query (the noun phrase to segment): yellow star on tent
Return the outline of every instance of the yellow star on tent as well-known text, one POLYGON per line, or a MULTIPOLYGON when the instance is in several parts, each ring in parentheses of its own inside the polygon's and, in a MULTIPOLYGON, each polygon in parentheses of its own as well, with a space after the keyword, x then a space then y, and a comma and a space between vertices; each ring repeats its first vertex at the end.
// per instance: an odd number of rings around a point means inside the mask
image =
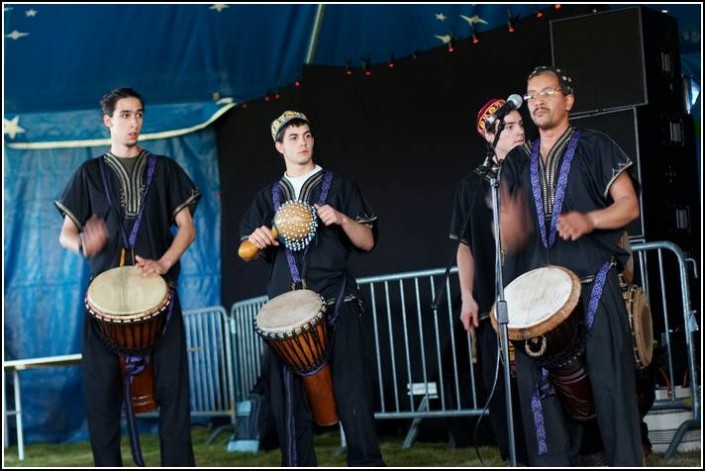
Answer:
POLYGON ((10 139, 14 140, 17 134, 26 132, 25 129, 21 128, 18 123, 19 121, 19 114, 10 120, 3 118, 3 134, 9 135, 10 139))
POLYGON ((450 41, 452 36, 448 35, 439 36, 441 35, 435 35, 435 37, 442 41, 444 44, 448 44, 450 41))
POLYGON ((473 17, 468 17, 464 15, 460 15, 461 17, 462 18, 466 20, 471 26, 473 26, 478 23, 487 24, 488 24, 486 20, 481 19, 478 15, 474 15, 473 17))
POLYGON ((18 30, 13 30, 12 32, 6 35, 5 36, 14 40, 16 40, 22 37, 29 35, 29 33, 25 33, 17 31, 18 30))
POLYGON ((435 16, 437 20, 442 21, 444 21, 448 18, 442 13, 436 13, 435 16))
POLYGON ((224 9, 229 7, 228 6, 227 4, 217 3, 219 4, 214 4, 209 8, 215 10, 219 13, 224 9))

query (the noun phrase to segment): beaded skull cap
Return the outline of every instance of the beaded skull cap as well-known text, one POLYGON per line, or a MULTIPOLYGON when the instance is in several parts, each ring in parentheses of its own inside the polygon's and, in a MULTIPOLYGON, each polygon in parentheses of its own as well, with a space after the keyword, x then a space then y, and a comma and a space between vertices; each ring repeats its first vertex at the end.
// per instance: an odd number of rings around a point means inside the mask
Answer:
POLYGON ((287 123, 293 119, 300 119, 308 123, 309 121, 307 117, 303 113, 295 111, 288 110, 283 113, 271 123, 271 130, 272 138, 276 141, 277 134, 282 127, 287 123))

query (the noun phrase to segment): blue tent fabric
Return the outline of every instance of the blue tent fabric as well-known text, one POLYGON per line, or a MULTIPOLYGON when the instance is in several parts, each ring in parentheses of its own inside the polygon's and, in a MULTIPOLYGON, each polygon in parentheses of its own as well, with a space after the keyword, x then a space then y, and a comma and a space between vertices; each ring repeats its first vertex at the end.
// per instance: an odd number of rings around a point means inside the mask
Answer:
MULTIPOLYGON (((61 194, 72 173, 86 160, 101 154, 107 147, 37 150, 23 150, 6 147, 4 159, 5 166, 4 199, 5 228, 4 247, 5 264, 4 295, 4 360, 62 355, 80 352, 80 327, 84 313, 83 298, 89 275, 87 264, 77 256, 61 248, 58 242, 62 219, 53 203, 61 194)), ((144 147, 155 153, 172 157, 183 167, 201 190, 203 196, 195 217, 197 240, 183 256, 179 287, 183 308, 192 309, 220 304, 220 218, 219 181, 214 128, 209 128, 177 137, 147 142, 144 147)), ((21 373, 28 378, 22 381, 23 417, 26 441, 55 441, 63 438, 82 437, 84 410, 78 369, 66 367, 21 373)))
MULTIPOLYGON (((27 113, 13 116, 8 119, 15 119, 21 131, 12 136, 5 137, 8 147, 16 149, 47 149, 109 146, 109 134, 102 122, 97 96, 95 108, 88 110, 27 113)), ((234 105, 229 99, 218 102, 209 102, 151 105, 147 95, 145 101, 145 119, 140 138, 141 142, 187 134, 210 125, 234 105)))
MULTIPOLYGON (((134 86, 153 103, 177 103, 202 102, 229 96, 238 102, 259 98, 291 83, 300 75, 311 50, 311 64, 360 67, 363 59, 375 64, 444 45, 452 38, 459 40, 497 28, 507 28, 508 22, 534 15, 554 4, 435 4, 431 5, 375 4, 278 4, 261 5, 175 4, 64 4, 4 4, 5 114, 43 111, 93 109, 97 97, 114 87, 127 84, 134 86)), ((646 5, 656 9, 666 9, 678 18, 682 30, 681 45, 683 52, 700 50, 700 31, 701 5, 646 5)), ((622 8, 636 5, 603 5, 599 8, 622 8)), ((481 48, 492 46, 481 42, 481 48)))

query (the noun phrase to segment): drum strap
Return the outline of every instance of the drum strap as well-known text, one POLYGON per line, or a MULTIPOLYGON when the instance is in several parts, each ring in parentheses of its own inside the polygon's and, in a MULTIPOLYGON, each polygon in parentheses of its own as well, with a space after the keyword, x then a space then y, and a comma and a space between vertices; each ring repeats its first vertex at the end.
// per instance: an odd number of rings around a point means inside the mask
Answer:
MULTIPOLYGON (((123 402, 123 407, 125 411, 131 450, 134 462, 137 466, 144 467, 145 465, 143 460, 135 416, 132 403, 132 384, 134 377, 143 372, 146 367, 151 361, 152 357, 151 352, 144 355, 125 355, 125 372, 123 402)), ((175 292, 171 292, 171 300, 167 310, 166 319, 161 334, 163 336, 172 316, 175 292)))
MULTIPOLYGON (((289 248, 285 248, 288 263, 293 282, 296 285, 303 283, 303 278, 300 274, 294 253, 289 248)), ((333 175, 331 171, 326 170, 324 176, 318 203, 320 205, 324 205, 330 188, 333 175)), ((272 197, 275 214, 281 206, 281 189, 279 182, 275 182, 272 187, 272 197)), ((304 262, 304 268, 303 272, 305 278, 307 256, 309 247, 308 244, 303 254, 304 262)))
MULTIPOLYGON (((284 393, 286 397, 285 412, 286 427, 288 434, 286 438, 285 452, 286 466, 297 466, 295 419, 293 411, 293 406, 292 371, 286 366, 282 364, 282 371, 284 387, 284 393)), ((298 268, 295 256, 290 249, 285 248, 288 263, 294 285, 303 284, 303 280, 298 268)), ((325 172, 318 204, 324 206, 330 188, 333 175, 330 171, 326 170, 325 172)), ((279 182, 275 182, 272 187, 272 197, 275 214, 281 206, 281 190, 279 182)), ((304 277, 306 272, 306 262, 309 245, 304 249, 304 277)))
POLYGON ((132 381, 134 376, 142 372, 151 359, 149 354, 144 356, 127 356, 126 360, 123 401, 125 409, 129 440, 133 459, 136 465, 141 467, 145 466, 141 451, 139 436, 137 429, 135 415, 132 404, 132 381))
POLYGON ((539 157, 540 139, 533 142, 530 160, 530 167, 532 190, 537 212, 537 216, 541 237, 544 247, 550 248, 556 243, 557 225, 557 220, 564 202, 568 176, 570 169, 581 133, 576 130, 571 138, 559 173, 556 191, 555 201, 552 210, 552 214, 550 226, 550 232, 547 234, 545 223, 543 200, 540 176, 539 173, 539 157))
POLYGON ((133 249, 136 242, 137 235, 141 222, 144 210, 147 194, 151 184, 156 166, 157 159, 154 154, 149 153, 148 159, 147 180, 141 205, 134 223, 129 237, 127 237, 124 228, 122 219, 119 213, 112 203, 111 194, 111 185, 106 173, 104 159, 100 159, 100 166, 104 189, 107 197, 110 208, 115 210, 118 215, 118 219, 120 222, 120 230, 125 248, 133 249))

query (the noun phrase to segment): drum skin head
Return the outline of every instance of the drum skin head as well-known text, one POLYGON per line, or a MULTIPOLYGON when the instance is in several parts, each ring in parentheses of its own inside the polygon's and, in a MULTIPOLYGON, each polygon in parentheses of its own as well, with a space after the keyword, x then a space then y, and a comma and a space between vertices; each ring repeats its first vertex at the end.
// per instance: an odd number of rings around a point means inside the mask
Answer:
MULTIPOLYGON (((509 339, 514 340, 523 340, 539 336, 549 331, 569 317, 579 302, 581 289, 579 278, 571 271, 563 267, 555 266, 548 266, 532 270, 516 278, 506 287, 504 292, 508 310, 508 319, 509 339)), ((493 305, 491 319, 495 327, 497 323, 495 309, 493 305)))
POLYGON ((323 298, 314 291, 302 289, 288 292, 271 299, 261 308, 255 320, 256 327, 266 335, 288 334, 298 332, 302 326, 306 326, 313 320, 319 317, 325 312, 326 306, 323 298))
POLYGON ((134 317, 143 317, 146 312, 158 311, 167 303, 169 295, 167 284, 161 276, 144 277, 132 266, 112 268, 100 274, 90 283, 86 296, 86 304, 93 313, 99 317, 111 318, 117 320, 128 320, 134 317))

